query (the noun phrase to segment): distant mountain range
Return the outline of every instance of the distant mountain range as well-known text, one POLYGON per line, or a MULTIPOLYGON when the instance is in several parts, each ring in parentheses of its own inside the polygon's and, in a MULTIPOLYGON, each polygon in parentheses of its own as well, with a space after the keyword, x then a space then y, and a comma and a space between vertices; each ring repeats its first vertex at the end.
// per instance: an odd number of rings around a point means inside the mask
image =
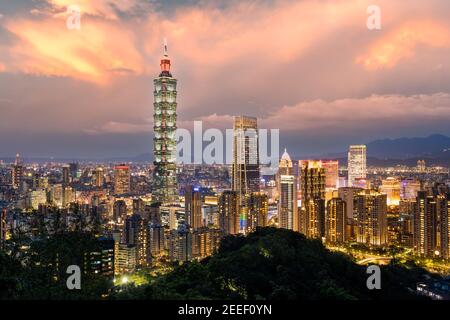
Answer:
MULTIPOLYGON (((402 164, 412 166, 416 164, 418 159, 422 159, 426 160, 427 164, 432 165, 450 166, 450 137, 439 134, 434 134, 427 137, 400 138, 396 139, 386 139, 376 140, 367 144, 367 160, 369 165, 380 166, 388 166, 398 164, 402 164)), ((338 158, 342 163, 346 163, 347 159, 347 151, 341 153, 324 155, 327 158, 338 158)))
MULTIPOLYGON (((390 166, 400 164, 411 166, 415 165, 419 159, 425 159, 428 165, 433 165, 450 166, 450 137, 439 134, 434 134, 427 137, 419 137, 375 140, 367 144, 367 160, 369 165, 378 166, 390 166)), ((151 153, 146 153, 131 157, 119 157, 100 159, 89 159, 59 158, 24 158, 28 162, 43 162, 52 161, 63 162, 82 161, 86 162, 90 161, 95 162, 150 162, 153 158, 151 153)), ((344 165, 347 161, 347 150, 337 153, 323 155, 321 158, 333 159, 337 159, 344 165)), ((14 162, 14 157, 5 157, 0 159, 6 162, 14 162)))
POLYGON ((420 158, 433 158, 444 159, 450 157, 450 137, 438 134, 434 134, 427 137, 413 138, 386 139, 373 141, 367 145, 369 156, 382 159, 385 158, 391 158, 406 159, 419 157, 420 158))

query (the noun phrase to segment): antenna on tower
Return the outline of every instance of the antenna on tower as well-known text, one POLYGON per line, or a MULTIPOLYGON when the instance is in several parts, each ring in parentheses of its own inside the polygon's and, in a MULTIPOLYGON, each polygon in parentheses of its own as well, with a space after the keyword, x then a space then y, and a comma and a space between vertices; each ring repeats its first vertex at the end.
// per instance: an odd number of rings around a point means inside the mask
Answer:
POLYGON ((167 57, 168 57, 168 51, 167 38, 164 38, 164 56, 167 57))

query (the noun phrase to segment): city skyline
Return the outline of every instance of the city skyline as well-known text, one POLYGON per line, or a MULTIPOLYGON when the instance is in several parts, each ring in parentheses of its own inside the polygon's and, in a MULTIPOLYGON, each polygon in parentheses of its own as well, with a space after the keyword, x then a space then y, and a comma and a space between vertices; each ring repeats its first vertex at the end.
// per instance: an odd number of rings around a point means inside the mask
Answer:
POLYGON ((365 144, 375 139, 426 136, 433 133, 450 134, 447 124, 450 116, 450 35, 445 14, 446 2, 437 0, 431 2, 411 1, 408 5, 379 0, 382 17, 382 30, 368 30, 366 26, 368 1, 347 1, 316 3, 312 1, 222 1, 152 2, 133 0, 111 6, 108 1, 78 1, 81 12, 81 30, 69 30, 66 26, 68 1, 58 0, 23 1, 0 3, 0 108, 2 115, 0 122, 0 156, 12 156, 19 152, 26 157, 57 157, 100 158, 134 156, 148 152, 153 130, 152 112, 148 107, 152 100, 151 88, 154 75, 157 71, 163 37, 168 37, 180 87, 179 106, 179 127, 190 128, 194 120, 202 120, 205 126, 219 129, 232 128, 232 117, 243 113, 257 117, 260 128, 281 128, 280 152, 286 146, 291 155, 311 156, 343 151, 351 144, 365 144), (352 36, 351 44, 339 35, 346 33, 352 36), (116 34, 120 41, 110 38, 108 34, 116 34), (284 22, 283 27, 276 24, 281 18, 284 22), (331 47, 338 54, 329 55, 331 47), (437 5, 443 10, 432 10, 437 5))
POLYGON ((444 11, 450 7, 444 0, 379 1, 377 5, 364 0, 76 0, 19 0, 0 4, 0 300, 84 301, 159 300, 157 308, 169 317, 176 308, 180 317, 219 314, 218 308, 190 304, 220 302, 224 315, 263 315, 272 313, 272 301, 407 300, 450 300, 450 70, 450 23, 444 11))

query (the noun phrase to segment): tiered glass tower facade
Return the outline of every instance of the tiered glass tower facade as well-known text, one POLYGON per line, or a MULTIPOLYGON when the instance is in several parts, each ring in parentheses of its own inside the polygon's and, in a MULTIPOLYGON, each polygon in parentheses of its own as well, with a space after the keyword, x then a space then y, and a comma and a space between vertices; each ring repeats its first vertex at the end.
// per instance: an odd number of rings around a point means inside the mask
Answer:
POLYGON ((153 152, 154 156, 153 194, 153 202, 160 202, 164 204, 174 204, 178 202, 178 192, 176 170, 176 154, 177 104, 176 100, 177 96, 176 86, 178 81, 172 75, 170 71, 171 63, 167 53, 167 46, 165 46, 164 55, 161 61, 161 72, 158 77, 154 81, 154 148, 153 152))

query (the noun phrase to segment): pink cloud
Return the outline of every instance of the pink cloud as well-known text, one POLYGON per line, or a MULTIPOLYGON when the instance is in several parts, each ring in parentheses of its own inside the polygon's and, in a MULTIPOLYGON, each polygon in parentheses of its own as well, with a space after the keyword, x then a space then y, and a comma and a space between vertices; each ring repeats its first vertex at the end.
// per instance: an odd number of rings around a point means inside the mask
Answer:
POLYGON ((382 68, 393 68, 404 59, 410 59, 415 53, 419 46, 426 46, 434 48, 446 48, 450 47, 450 31, 446 25, 432 21, 412 21, 401 25, 378 39, 370 45, 367 53, 360 56, 356 59, 356 62, 363 65, 367 70, 374 70, 382 68))
MULTIPOLYGON (((374 95, 364 98, 354 98, 340 99, 332 101, 318 100, 303 102, 290 106, 284 106, 267 116, 258 118, 260 128, 277 128, 284 131, 311 132, 323 129, 345 131, 349 128, 364 129, 375 128, 381 124, 398 127, 415 123, 439 120, 450 120, 450 94, 446 93, 435 93, 437 94, 404 96, 400 95, 374 95)), ((204 122, 204 127, 210 127, 222 129, 232 127, 233 116, 214 114, 197 119, 204 122)))
POLYGON ((381 125, 391 125, 396 128, 405 125, 413 125, 414 123, 450 119, 450 94, 446 93, 435 93, 437 94, 404 96, 400 95, 375 95, 365 98, 350 98, 331 101, 318 100, 299 103, 292 106, 285 106, 276 112, 261 120, 263 126, 301 132, 324 129, 330 130, 337 129, 344 132, 349 128, 364 129, 375 128, 381 125))

